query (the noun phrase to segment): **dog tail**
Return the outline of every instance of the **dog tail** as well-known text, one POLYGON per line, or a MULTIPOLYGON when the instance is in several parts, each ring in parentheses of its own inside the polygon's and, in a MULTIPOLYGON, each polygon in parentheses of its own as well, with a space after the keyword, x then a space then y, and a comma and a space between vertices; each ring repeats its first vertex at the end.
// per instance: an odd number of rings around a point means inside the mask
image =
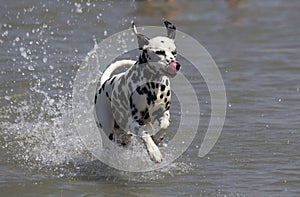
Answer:
POLYGON ((104 72, 101 77, 101 83, 100 81, 101 86, 103 85, 105 81, 109 79, 114 71, 119 68, 122 67, 129 67, 133 65, 136 61, 132 60, 119 60, 121 61, 117 61, 109 65, 104 72))

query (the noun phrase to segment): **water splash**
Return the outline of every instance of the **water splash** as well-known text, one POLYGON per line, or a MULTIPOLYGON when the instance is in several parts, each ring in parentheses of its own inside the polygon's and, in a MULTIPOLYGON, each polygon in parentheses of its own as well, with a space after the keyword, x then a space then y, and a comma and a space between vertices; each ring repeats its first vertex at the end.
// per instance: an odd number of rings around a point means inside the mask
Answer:
POLYGON ((24 100, 15 105, 10 105, 9 108, 10 117, 15 116, 14 122, 5 121, 1 123, 1 136, 2 140, 1 145, 6 152, 9 161, 19 164, 24 167, 38 170, 46 167, 67 164, 71 161, 77 158, 82 158, 85 152, 84 147, 80 144, 80 140, 77 136, 71 123, 70 110, 70 102, 65 97, 61 97, 59 100, 52 98, 45 91, 39 90, 36 86, 31 88, 32 93, 28 100, 24 100), (42 100, 38 100, 33 95, 38 96, 42 96, 42 100))
MULTIPOLYGON (((57 177, 71 177, 83 179, 95 179, 104 178, 108 180, 117 180, 136 181, 140 182, 161 179, 167 176, 173 176, 189 172, 192 167, 184 163, 174 163, 164 168, 155 171, 144 173, 131 173, 117 170, 107 166, 94 158, 86 149, 76 131, 72 118, 71 101, 68 94, 58 98, 53 98, 46 92, 37 86, 30 87, 29 99, 18 102, 13 102, 14 97, 7 99, 12 103, 6 109, 10 115, 8 116, 1 115, 1 119, 14 119, 14 121, 0 121, 0 147, 8 162, 25 169, 29 169, 31 173, 45 174, 57 177)), ((136 154, 141 154, 151 162, 146 151, 140 151, 136 154)), ((142 146, 138 146, 134 149, 140 149, 142 146)), ((133 154, 132 150, 127 153, 133 154)))

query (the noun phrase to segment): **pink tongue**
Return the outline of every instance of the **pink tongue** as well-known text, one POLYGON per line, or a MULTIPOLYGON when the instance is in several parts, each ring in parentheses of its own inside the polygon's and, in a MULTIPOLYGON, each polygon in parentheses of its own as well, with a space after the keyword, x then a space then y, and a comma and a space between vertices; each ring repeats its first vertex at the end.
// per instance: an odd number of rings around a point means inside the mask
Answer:
POLYGON ((176 62, 172 62, 169 64, 169 68, 170 66, 175 72, 176 70, 176 66, 177 66, 176 62))

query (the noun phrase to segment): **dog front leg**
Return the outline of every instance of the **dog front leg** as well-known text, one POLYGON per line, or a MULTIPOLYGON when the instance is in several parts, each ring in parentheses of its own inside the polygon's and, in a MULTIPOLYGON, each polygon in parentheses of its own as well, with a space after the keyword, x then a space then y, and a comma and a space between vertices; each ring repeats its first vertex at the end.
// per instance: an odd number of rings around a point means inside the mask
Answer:
POLYGON ((167 129, 169 127, 170 123, 170 115, 169 111, 165 111, 161 117, 157 118, 152 122, 154 123, 149 123, 150 126, 152 130, 152 136, 151 136, 156 145, 158 145, 163 139, 166 133, 165 129, 167 129))
POLYGON ((130 126, 130 130, 135 132, 137 135, 141 136, 142 139, 145 145, 151 159, 157 163, 160 163, 162 160, 162 155, 159 149, 155 143, 154 142, 151 136, 148 132, 148 131, 143 130, 140 126, 135 120, 130 126))

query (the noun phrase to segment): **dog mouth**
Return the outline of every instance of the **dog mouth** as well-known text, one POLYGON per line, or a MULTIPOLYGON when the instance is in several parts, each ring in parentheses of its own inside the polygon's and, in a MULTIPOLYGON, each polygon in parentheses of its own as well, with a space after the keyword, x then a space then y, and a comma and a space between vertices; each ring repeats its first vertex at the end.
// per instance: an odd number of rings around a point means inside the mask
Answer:
POLYGON ((169 76, 174 77, 180 69, 181 67, 181 66, 178 62, 174 62, 175 61, 171 62, 171 63, 167 65, 166 70, 166 71, 164 70, 169 76))

